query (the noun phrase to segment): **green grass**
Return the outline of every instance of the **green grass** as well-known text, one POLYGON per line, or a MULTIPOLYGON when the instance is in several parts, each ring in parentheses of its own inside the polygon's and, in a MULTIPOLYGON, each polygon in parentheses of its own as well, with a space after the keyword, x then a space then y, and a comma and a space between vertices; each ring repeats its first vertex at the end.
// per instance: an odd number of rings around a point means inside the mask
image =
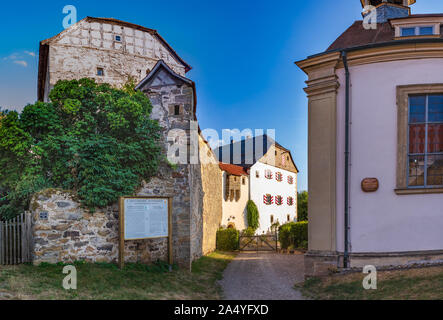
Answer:
POLYGON ((41 264, 40 266, 26 265, 0 267, 0 298, 27 299, 41 299, 45 300, 58 299, 95 299, 152 300, 175 299, 181 300, 196 299, 222 299, 222 291, 216 280, 221 280, 223 271, 236 254, 231 253, 215 252, 194 262, 192 266, 192 272, 175 268, 170 272, 165 264, 160 263, 152 266, 137 264, 127 264, 124 270, 119 270, 116 265, 103 263, 90 264, 82 263, 75 263, 77 271, 77 290, 64 290, 61 283, 66 275, 62 273, 64 265, 41 264))
POLYGON ((297 289, 301 289, 303 295, 311 299, 332 300, 439 300, 443 299, 443 267, 435 267, 395 271, 378 272, 377 290, 365 290, 362 285, 363 278, 367 275, 359 273, 344 275, 337 275, 324 278, 312 278, 307 280, 302 284, 297 286, 297 289))

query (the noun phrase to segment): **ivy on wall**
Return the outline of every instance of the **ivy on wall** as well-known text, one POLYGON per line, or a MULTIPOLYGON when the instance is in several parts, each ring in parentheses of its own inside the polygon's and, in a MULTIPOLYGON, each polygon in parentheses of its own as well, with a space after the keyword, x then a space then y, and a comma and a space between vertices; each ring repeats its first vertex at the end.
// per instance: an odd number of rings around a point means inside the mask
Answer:
POLYGON ((14 111, 3 111, 0 115, 0 217, 9 218, 26 209, 33 193, 49 187, 75 191, 83 205, 90 208, 103 207, 115 202, 119 196, 132 194, 141 183, 142 179, 147 179, 156 173, 161 156, 160 129, 158 122, 150 119, 152 108, 149 100, 143 93, 135 91, 133 83, 129 83, 121 89, 114 88, 107 84, 98 84, 90 79, 59 81, 50 93, 50 103, 39 102, 25 107, 21 114, 14 111))

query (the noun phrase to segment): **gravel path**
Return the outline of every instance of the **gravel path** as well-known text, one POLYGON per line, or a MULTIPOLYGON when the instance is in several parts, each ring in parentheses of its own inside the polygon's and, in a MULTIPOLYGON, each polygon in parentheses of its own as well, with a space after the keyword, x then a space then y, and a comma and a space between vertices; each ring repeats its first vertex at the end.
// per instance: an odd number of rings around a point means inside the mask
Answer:
POLYGON ((224 296, 226 300, 302 300, 303 298, 300 292, 294 289, 294 284, 304 280, 304 266, 303 255, 288 255, 271 252, 242 252, 231 262, 225 270, 223 275, 223 279, 220 283, 224 291, 224 296))

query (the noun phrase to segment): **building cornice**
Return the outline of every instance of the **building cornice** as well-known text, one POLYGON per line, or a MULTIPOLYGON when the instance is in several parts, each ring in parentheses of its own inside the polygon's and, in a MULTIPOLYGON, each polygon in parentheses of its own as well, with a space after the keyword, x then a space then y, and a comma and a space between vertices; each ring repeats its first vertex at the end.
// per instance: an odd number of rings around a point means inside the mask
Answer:
POLYGON ((309 57, 306 59, 295 62, 295 64, 307 74, 309 75, 309 71, 315 68, 324 68, 329 66, 336 65, 338 61, 340 58, 340 54, 339 50, 334 52, 326 53, 322 55, 318 55, 309 57))
MULTIPOLYGON (((350 51, 348 54, 348 64, 351 66, 393 61, 438 58, 443 58, 443 42, 439 41, 437 42, 422 42, 424 43, 416 42, 406 43, 399 45, 394 44, 390 46, 386 46, 363 49, 364 50, 350 51)), ((342 63, 341 65, 338 67, 342 67, 342 63)))
MULTIPOLYGON (((399 40, 373 45, 344 49, 348 54, 348 62, 350 66, 362 65, 367 64, 393 61, 422 59, 439 58, 443 58, 443 39, 425 38, 427 39, 419 39, 399 40)), ((309 75, 318 70, 330 67, 335 64, 335 68, 343 68, 343 64, 340 58, 340 50, 333 51, 311 56, 303 60, 294 63, 302 69, 305 73, 309 75)))
POLYGON ((315 96, 331 93, 336 93, 338 88, 339 88, 339 84, 337 76, 332 76, 327 78, 312 80, 314 81, 307 81, 306 84, 308 85, 304 90, 309 98, 315 96))
POLYGON ((413 25, 418 24, 425 24, 432 23, 430 24, 437 23, 443 23, 443 17, 441 16, 412 16, 410 17, 405 17, 401 18, 389 19, 389 21, 392 27, 398 26, 401 25, 401 26, 411 24, 413 25))

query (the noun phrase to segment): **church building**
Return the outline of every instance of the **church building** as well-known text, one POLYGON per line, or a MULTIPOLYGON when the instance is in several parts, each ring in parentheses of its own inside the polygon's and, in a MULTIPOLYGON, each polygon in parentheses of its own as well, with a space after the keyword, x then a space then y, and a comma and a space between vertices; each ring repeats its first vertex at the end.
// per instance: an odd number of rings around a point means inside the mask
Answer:
POLYGON ((366 265, 387 266, 439 261, 443 259, 443 90, 443 14, 415 14, 410 10, 416 0, 361 0, 363 20, 356 21, 323 52, 308 57, 295 63, 308 75, 307 86, 309 128, 308 132, 309 236, 309 249, 305 261, 306 275, 325 274, 332 268, 362 267, 366 265))

